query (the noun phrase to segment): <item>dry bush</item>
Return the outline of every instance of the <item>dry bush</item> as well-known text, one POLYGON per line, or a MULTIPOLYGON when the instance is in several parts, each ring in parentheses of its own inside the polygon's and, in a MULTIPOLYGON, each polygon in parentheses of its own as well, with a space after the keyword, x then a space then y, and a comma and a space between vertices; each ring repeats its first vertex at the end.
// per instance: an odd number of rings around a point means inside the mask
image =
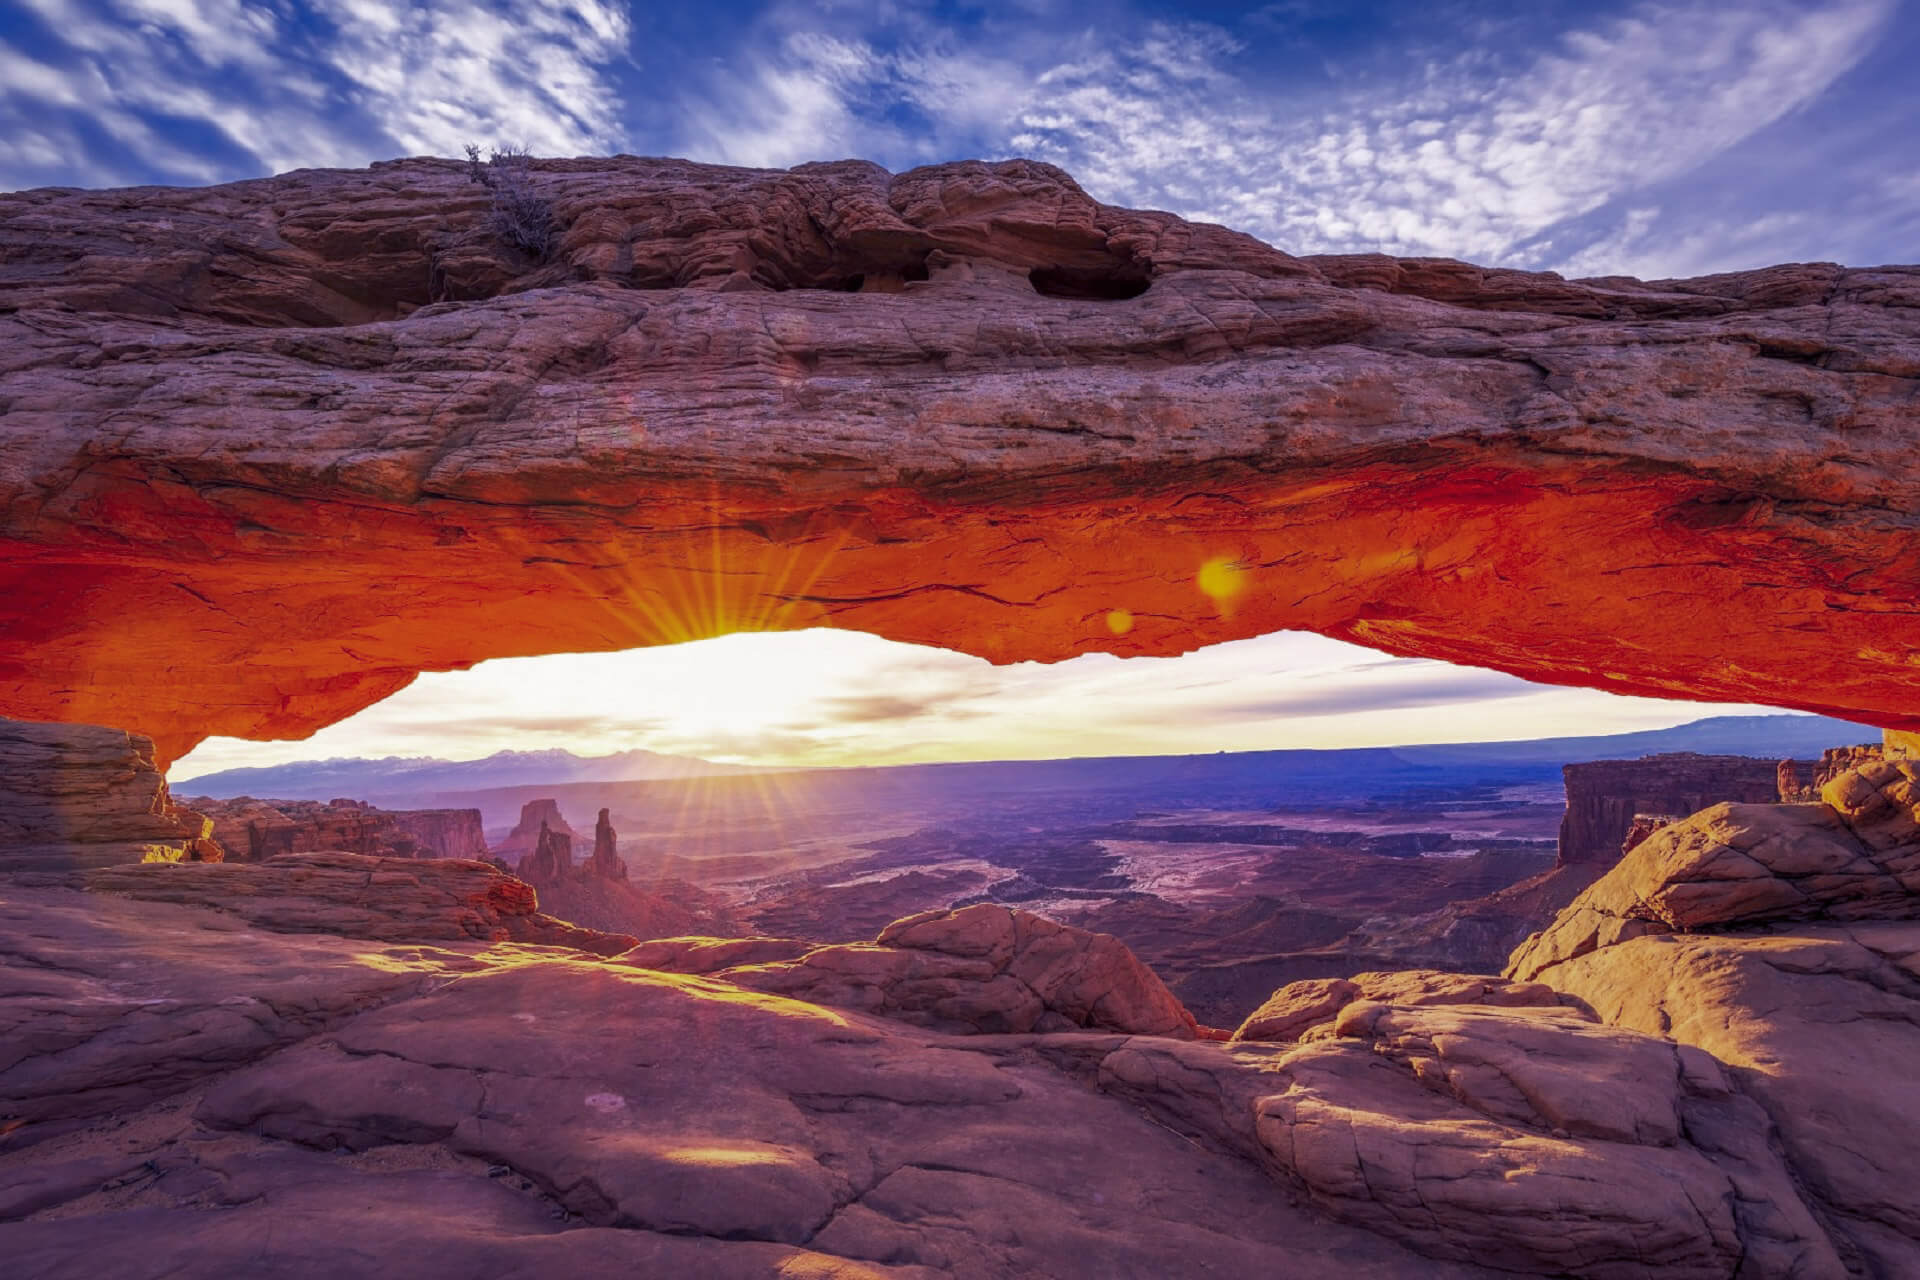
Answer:
POLYGON ((483 162, 478 145, 466 147, 469 178, 492 191, 493 205, 488 225, 503 241, 539 261, 545 261, 554 250, 556 237, 551 204, 535 190, 532 179, 532 157, 525 147, 495 148, 483 162))

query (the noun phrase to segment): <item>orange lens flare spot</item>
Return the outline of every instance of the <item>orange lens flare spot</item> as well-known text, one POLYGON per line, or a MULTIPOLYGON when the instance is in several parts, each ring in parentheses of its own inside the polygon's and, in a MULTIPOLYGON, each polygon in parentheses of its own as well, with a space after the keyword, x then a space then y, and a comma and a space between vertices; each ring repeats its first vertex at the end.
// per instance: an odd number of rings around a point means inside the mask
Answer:
POLYGON ((1226 557, 1217 557, 1204 562, 1196 576, 1195 583, 1199 590, 1210 598, 1218 609, 1223 611, 1247 588, 1249 575, 1247 566, 1241 561, 1226 557))
POLYGON ((1130 610, 1122 609, 1113 609, 1106 614, 1106 624, 1111 633, 1117 636, 1127 635, 1134 627, 1134 617, 1130 610))

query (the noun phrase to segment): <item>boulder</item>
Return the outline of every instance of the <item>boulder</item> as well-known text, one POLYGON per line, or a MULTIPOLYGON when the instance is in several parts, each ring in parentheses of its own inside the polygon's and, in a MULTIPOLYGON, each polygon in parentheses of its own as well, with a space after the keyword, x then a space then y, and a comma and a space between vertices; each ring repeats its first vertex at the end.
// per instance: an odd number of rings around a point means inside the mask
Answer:
POLYGON ((932 911, 893 923, 873 943, 819 947, 792 961, 747 965, 718 971, 717 977, 743 986, 833 1006, 858 1009, 950 1031, 1019 1032, 1090 1028, 1182 1037, 1195 1035, 1195 1021, 1163 983, 1114 937, 1058 924, 1032 913, 990 904, 978 904, 956 910, 932 911))

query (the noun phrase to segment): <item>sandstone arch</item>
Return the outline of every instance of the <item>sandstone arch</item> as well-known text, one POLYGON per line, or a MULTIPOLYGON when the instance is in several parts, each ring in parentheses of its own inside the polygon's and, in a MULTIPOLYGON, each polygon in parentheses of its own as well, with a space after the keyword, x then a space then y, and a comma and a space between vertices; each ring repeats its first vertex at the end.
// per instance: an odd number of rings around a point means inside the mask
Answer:
POLYGON ((1583 280, 1379 256, 1297 259, 1225 229, 1096 204, 1059 170, 1027 162, 936 166, 896 176, 855 161, 768 172, 618 157, 539 162, 533 175, 565 232, 553 262, 524 262, 486 232, 486 196, 453 161, 413 160, 191 190, 37 191, 0 196, 0 714, 113 723, 153 735, 168 758, 209 734, 297 737, 392 693, 418 673, 508 655, 639 646, 734 629, 842 625, 1007 660, 1175 652, 1284 627, 1621 693, 1776 702, 1893 727, 1920 728, 1920 268, 1796 265, 1688 281, 1583 280))

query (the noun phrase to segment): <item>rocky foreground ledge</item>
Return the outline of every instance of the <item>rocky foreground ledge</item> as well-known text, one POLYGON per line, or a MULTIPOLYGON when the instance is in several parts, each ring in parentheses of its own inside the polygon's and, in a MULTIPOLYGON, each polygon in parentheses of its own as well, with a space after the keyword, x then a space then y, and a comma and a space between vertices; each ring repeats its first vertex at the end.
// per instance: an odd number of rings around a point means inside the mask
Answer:
POLYGON ((139 865, 57 886, 34 874, 1 880, 0 1251, 20 1275, 521 1275, 625 1271, 710 1276, 1495 1276, 1810 1278, 1920 1274, 1920 1130, 1907 1085, 1920 1043, 1920 765, 1896 758, 1836 777, 1817 805, 1717 806, 1654 834, 1518 951, 1506 976, 1409 972, 1286 987, 1225 1044, 1210 1038, 1114 940, 988 905, 901 921, 872 944, 805 949, 783 939, 662 939, 609 956, 512 940, 412 941, 356 917, 250 912, 243 878, 290 875, 287 866, 139 865))
POLYGON ((559 228, 551 256, 530 259, 494 233, 487 192, 456 162, 422 159, 202 188, 0 194, 0 714, 120 725, 155 736, 163 764, 206 735, 303 736, 434 670, 506 655, 622 649, 736 630, 838 625, 1009 661, 1086 653, 1169 654, 1290 627, 1552 681, 1636 693, 1798 706, 1875 724, 1919 728, 1911 619, 1920 602, 1920 267, 1799 264, 1690 280, 1581 279, 1379 255, 1299 258, 1226 229, 1097 203, 1059 169, 1025 161, 949 164, 896 174, 856 161, 765 171, 619 156, 536 162, 528 180, 559 228))

